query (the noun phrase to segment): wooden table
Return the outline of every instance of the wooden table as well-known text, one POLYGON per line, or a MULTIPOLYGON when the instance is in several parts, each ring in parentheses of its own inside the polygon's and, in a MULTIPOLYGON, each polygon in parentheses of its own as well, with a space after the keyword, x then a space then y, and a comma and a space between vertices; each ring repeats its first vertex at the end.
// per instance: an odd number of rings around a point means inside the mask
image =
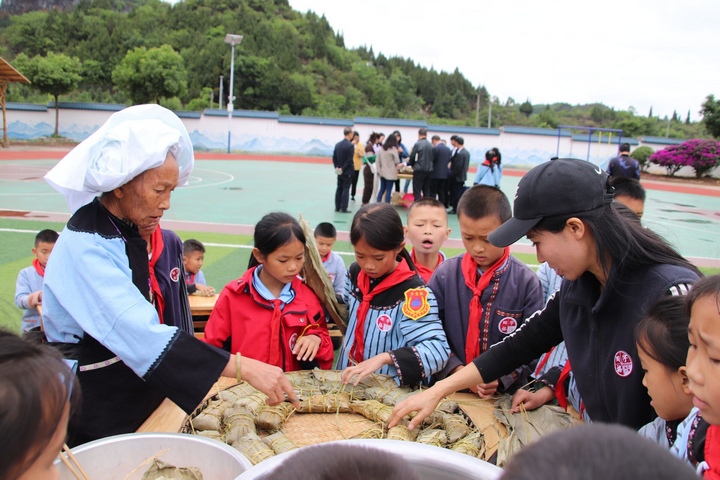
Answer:
POLYGON ((204 338, 204 330, 207 323, 207 318, 211 313, 219 295, 216 294, 212 296, 188 295, 191 314, 193 318, 194 333, 197 338, 204 338))
POLYGON ((219 295, 216 294, 212 296, 188 295, 191 313, 192 317, 199 316, 209 316, 211 313, 217 301, 219 295))

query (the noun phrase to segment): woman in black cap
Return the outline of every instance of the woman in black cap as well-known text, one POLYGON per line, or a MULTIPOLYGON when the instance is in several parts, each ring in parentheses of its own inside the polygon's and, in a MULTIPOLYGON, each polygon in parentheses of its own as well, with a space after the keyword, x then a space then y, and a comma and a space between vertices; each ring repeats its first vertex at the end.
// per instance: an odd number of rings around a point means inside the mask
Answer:
POLYGON ((526 234, 536 248, 539 262, 546 261, 565 278, 561 290, 549 301, 544 310, 534 313, 515 333, 480 356, 462 370, 396 406, 390 424, 391 428, 407 413, 419 411, 410 424, 411 429, 432 412, 439 401, 452 392, 495 380, 520 365, 528 363, 564 340, 579 390, 590 418, 595 422, 620 423, 637 429, 655 417, 646 389, 642 385, 643 373, 633 339, 634 328, 649 306, 665 295, 683 295, 701 274, 660 236, 634 222, 629 221, 617 212, 607 174, 591 163, 572 159, 555 159, 531 169, 519 182, 514 203, 514 217, 490 234, 489 241, 499 247, 510 245, 526 234))

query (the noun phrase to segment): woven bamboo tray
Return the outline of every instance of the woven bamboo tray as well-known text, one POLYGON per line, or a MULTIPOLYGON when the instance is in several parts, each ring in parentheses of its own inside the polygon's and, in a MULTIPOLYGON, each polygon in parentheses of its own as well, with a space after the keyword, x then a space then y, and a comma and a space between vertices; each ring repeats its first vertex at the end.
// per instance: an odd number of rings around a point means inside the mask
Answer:
MULTIPOLYGON (((283 424, 282 431, 297 447, 301 447, 339 440, 349 439, 362 434, 373 428, 382 429, 386 426, 369 419, 358 413, 302 413, 294 412, 283 424)), ((472 394, 454 394, 451 399, 457 402, 460 407, 458 413, 464 416, 468 425, 473 431, 478 430, 484 436, 484 446, 479 457, 484 460, 488 459, 497 451, 500 440, 507 437, 507 431, 504 425, 498 421, 494 414, 493 400, 483 400, 472 394)), ((218 385, 214 392, 210 392, 209 396, 192 414, 185 417, 179 430, 185 433, 194 433, 191 420, 204 411, 210 403, 218 400, 218 393, 222 388, 218 385)), ((266 436, 267 432, 257 431, 261 437, 266 436)), ((223 387, 228 389, 231 384, 223 387)))

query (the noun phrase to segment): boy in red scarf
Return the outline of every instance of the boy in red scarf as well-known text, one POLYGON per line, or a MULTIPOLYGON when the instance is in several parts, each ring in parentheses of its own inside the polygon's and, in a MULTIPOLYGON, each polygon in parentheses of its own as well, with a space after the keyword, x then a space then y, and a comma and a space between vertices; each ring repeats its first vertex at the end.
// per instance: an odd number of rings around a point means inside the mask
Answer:
POLYGON ((448 216, 444 205, 434 198, 424 197, 410 205, 407 214, 407 224, 404 228, 405 234, 412 246, 411 257, 418 273, 427 284, 435 270, 445 259, 445 255, 439 250, 448 238, 451 230, 448 226, 448 216))
MULTIPOLYGON (((451 350, 451 356, 445 368, 436 375, 439 380, 454 373, 477 356, 515 331, 527 317, 543 307, 543 295, 540 283, 533 271, 509 254, 509 247, 501 248, 493 246, 487 239, 489 234, 512 216, 509 200, 500 189, 484 185, 476 185, 465 192, 458 203, 457 212, 461 235, 466 253, 450 258, 437 267, 428 285, 436 295, 439 312, 451 350)), ((511 393, 526 383, 530 372, 526 365, 496 381, 473 388, 482 398, 488 398, 498 391, 511 393)))
POLYGON ((21 329, 23 333, 40 328, 41 324, 41 315, 37 308, 42 302, 42 289, 45 270, 48 259, 59 236, 57 232, 46 228, 37 234, 32 252, 35 257, 31 266, 25 268, 19 272, 16 284, 15 304, 24 311, 21 323, 21 329))

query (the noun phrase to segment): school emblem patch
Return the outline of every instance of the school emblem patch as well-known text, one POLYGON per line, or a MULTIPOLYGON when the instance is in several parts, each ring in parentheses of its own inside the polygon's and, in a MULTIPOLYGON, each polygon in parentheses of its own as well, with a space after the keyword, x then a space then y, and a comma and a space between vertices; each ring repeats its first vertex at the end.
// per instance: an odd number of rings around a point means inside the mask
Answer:
POLYGON ((499 322, 498 327, 501 333, 508 335, 512 333, 517 329, 518 325, 517 320, 511 317, 505 317, 499 322))
POLYGON ((381 314, 377 319, 376 323, 379 330, 383 332, 386 332, 391 330, 393 322, 391 317, 385 314, 381 314))
POLYGON ((632 373, 633 367, 633 363, 632 359, 628 353, 624 351, 618 351, 614 357, 614 367, 615 371, 619 376, 623 377, 627 377, 632 373))
POLYGON ((295 332, 290 338, 288 343, 291 351, 294 349, 298 336, 297 332, 296 334, 295 332))
POLYGON ((427 300, 428 294, 428 290, 422 286, 405 291, 405 302, 402 308, 402 313, 409 318, 416 320, 428 314, 430 310, 430 307, 427 300))
POLYGON ((178 281, 180 277, 180 272, 179 268, 175 267, 170 272, 170 279, 174 282, 178 282, 178 281))

